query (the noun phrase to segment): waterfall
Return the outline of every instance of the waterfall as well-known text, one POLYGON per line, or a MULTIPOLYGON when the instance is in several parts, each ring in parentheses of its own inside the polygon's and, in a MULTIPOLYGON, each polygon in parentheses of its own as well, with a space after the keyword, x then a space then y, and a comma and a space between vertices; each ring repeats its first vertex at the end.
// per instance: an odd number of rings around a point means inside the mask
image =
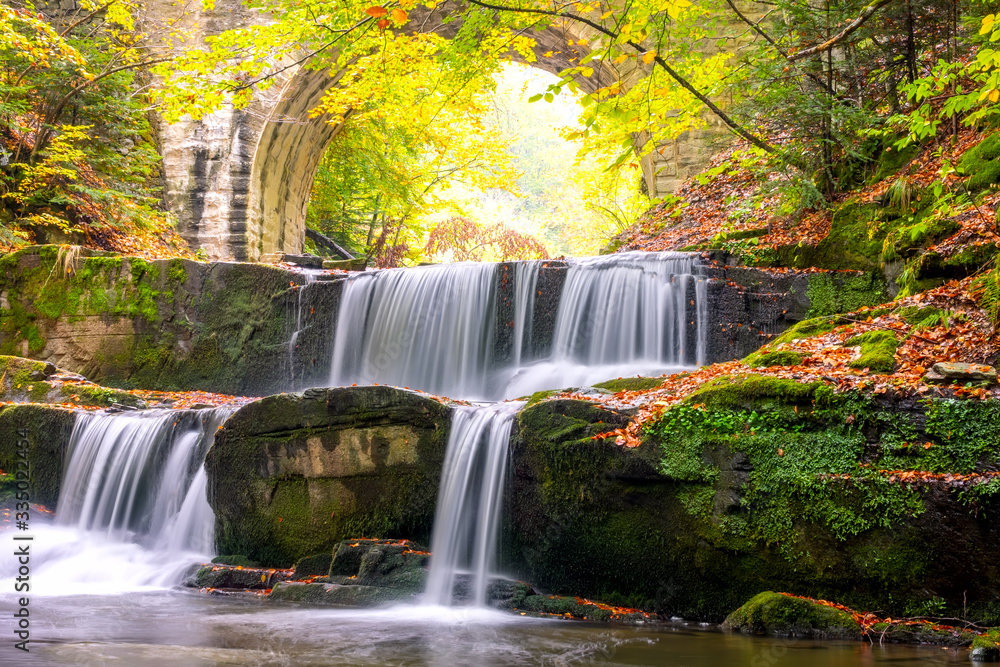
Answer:
POLYGON ((698 311, 694 322, 690 321, 689 306, 705 303, 696 286, 704 283, 695 277, 692 256, 684 253, 650 253, 632 252, 577 260, 570 265, 555 324, 553 357, 557 361, 571 361, 589 366, 641 362, 679 366, 703 364, 704 344, 696 344, 701 357, 690 348, 688 332, 696 332, 696 341, 704 337, 705 325, 698 311))
POLYGON ((361 275, 349 280, 345 286, 335 335, 331 379, 334 385, 381 383, 415 388, 451 396, 481 397, 486 391, 488 370, 493 348, 498 264, 461 263, 449 265, 390 270, 361 275))
POLYGON ((706 356, 707 312, 707 280, 697 275, 694 255, 673 252, 651 253, 634 252, 571 260, 557 308, 551 345, 534 341, 536 297, 543 261, 514 262, 510 317, 498 321, 501 300, 500 264, 466 263, 371 272, 347 279, 342 295, 332 353, 331 385, 380 383, 413 388, 458 398, 489 400, 525 396, 540 390, 577 386, 628 375, 657 375, 703 364, 706 356), (498 358, 501 336, 510 327, 510 357, 498 358))
POLYGON ((122 414, 82 413, 77 415, 66 456, 63 478, 53 525, 37 538, 47 546, 37 559, 38 587, 32 589, 43 594, 102 593, 177 585, 193 562, 204 562, 214 551, 214 514, 207 501, 203 460, 221 423, 233 412, 230 408, 197 411, 153 410, 122 414))
POLYGON ((516 369, 525 361, 531 358, 533 352, 532 343, 532 331, 534 320, 535 297, 539 272, 544 262, 540 260, 517 262, 515 269, 514 304, 514 335, 512 357, 512 364, 516 369))
POLYGON ((512 402, 483 406, 457 407, 453 414, 431 540, 432 555, 424 602, 439 605, 452 604, 457 576, 467 574, 471 602, 478 607, 486 604, 487 581, 494 565, 509 442, 514 416, 523 403, 512 402))
POLYGON ((303 326, 303 298, 309 286, 315 283, 316 277, 312 272, 306 271, 303 274, 305 281, 303 285, 296 287, 297 296, 295 314, 295 328, 290 337, 289 342, 289 368, 290 378, 294 386, 295 383, 295 375, 296 361, 295 357, 299 335, 306 327, 303 326))

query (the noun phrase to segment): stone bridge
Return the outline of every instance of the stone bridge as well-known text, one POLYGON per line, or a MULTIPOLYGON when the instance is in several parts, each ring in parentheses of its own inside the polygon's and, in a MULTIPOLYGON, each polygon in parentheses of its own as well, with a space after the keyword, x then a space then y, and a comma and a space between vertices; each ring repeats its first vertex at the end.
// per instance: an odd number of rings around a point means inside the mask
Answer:
MULTIPOLYGON (((279 252, 298 253, 303 249, 306 211, 314 175, 327 146, 343 128, 319 118, 310 119, 308 114, 336 78, 329 72, 297 67, 286 70, 279 82, 243 109, 226 108, 196 121, 188 119, 159 128, 164 162, 166 203, 179 219, 179 230, 193 248, 201 248, 210 259, 256 260, 264 253, 279 252)), ((687 133, 641 161, 647 189, 653 197, 673 191, 682 180, 702 169, 711 153, 709 138, 725 130, 712 118, 705 130, 687 133)), ((556 74, 570 65, 570 58, 585 54, 585 47, 572 54, 566 44, 591 36, 575 27, 554 27, 535 33, 537 61, 531 65, 556 74)), ((211 11, 190 9, 200 38, 263 21, 262 14, 244 7, 239 0, 219 0, 211 11)), ((449 37, 457 30, 456 22, 443 22, 449 7, 447 3, 418 17, 411 12, 411 25, 449 37)), ((581 87, 591 91, 619 77, 627 84, 637 72, 605 70, 588 79, 580 79, 581 87)))

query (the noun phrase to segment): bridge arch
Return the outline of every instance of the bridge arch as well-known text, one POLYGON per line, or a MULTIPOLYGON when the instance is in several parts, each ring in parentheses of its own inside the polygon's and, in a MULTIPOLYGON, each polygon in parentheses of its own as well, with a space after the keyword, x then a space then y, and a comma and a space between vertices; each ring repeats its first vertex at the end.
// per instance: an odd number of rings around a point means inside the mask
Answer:
MULTIPOLYGON (((297 66, 286 71, 285 75, 244 110, 224 109, 198 121, 185 121, 161 128, 166 183, 165 200, 178 217, 179 230, 193 248, 199 248, 211 259, 257 260, 264 254, 276 252, 299 253, 303 249, 306 211, 316 170, 325 151, 343 127, 319 118, 310 119, 308 112, 319 104, 325 91, 337 81, 330 73, 297 66)), ((534 67, 556 74, 571 66, 571 60, 586 54, 586 46, 573 47, 573 53, 568 45, 593 36, 585 26, 554 26, 532 34, 536 41, 534 67)), ((671 191, 682 176, 679 167, 683 143, 675 142, 641 161, 647 189, 653 196, 671 191)), ((447 4, 410 19, 424 31, 452 37, 458 29, 457 22, 444 22, 447 4)), ((228 12, 237 24, 206 21, 207 25, 227 30, 260 18, 219 4, 211 13, 228 12)), ((588 93, 608 83, 611 76, 627 81, 629 72, 606 71, 578 81, 588 93)), ((707 156, 692 161, 699 167, 707 156)))

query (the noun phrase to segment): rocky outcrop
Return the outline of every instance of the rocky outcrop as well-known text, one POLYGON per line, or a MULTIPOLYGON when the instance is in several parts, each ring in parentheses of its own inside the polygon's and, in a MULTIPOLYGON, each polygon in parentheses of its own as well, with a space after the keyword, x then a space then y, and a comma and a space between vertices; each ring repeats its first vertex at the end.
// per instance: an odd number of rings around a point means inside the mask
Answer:
POLYGON ((378 386, 311 390, 298 394, 283 394, 262 399, 235 412, 218 433, 206 461, 209 483, 209 500, 216 514, 217 549, 221 552, 246 555, 250 560, 270 566, 289 566, 300 558, 331 550, 340 540, 359 535, 429 540, 449 427, 450 407, 416 392, 378 386))
POLYGON ((723 625, 725 629, 748 634, 788 637, 809 637, 827 639, 860 639, 863 629, 848 613, 835 607, 808 600, 768 591, 757 595, 727 617, 723 625))
POLYGON ((305 287, 303 275, 271 266, 233 263, 206 263, 178 259, 147 261, 135 257, 105 256, 78 249, 41 245, 0 258, 0 353, 40 359, 107 385, 168 390, 198 389, 231 394, 264 395, 296 385, 325 384, 329 373, 329 347, 340 290, 339 282, 317 282, 305 287), (300 312, 306 315, 294 349, 289 345, 300 312))
POLYGON ((772 382, 722 382, 705 390, 652 424, 642 445, 632 450, 595 437, 626 422, 623 416, 579 400, 547 400, 521 411, 512 447, 513 489, 508 498, 502 567, 542 589, 685 617, 717 621, 761 591, 776 590, 890 612, 893 616, 916 615, 927 606, 995 623, 1000 585, 1000 554, 990 546, 1000 539, 1000 498, 990 472, 998 465, 997 405, 983 402, 892 403, 856 395, 834 396, 821 385, 776 380, 772 382), (901 468, 950 471, 905 477, 879 470, 901 468))
POLYGON ((862 307, 882 304, 890 299, 883 276, 879 273, 845 272, 814 272, 782 271, 740 266, 737 259, 724 253, 706 253, 709 260, 702 269, 710 280, 708 292, 709 309, 713 322, 708 331, 706 362, 713 363, 742 358, 755 351, 798 322, 813 317, 853 311, 862 307))
POLYGON ((19 470, 27 474, 27 490, 31 501, 54 509, 57 503, 66 450, 75 419, 73 411, 54 406, 25 404, 0 406, 0 469, 14 476, 8 489, 6 484, 0 487, 0 501, 7 500, 6 496, 16 490, 19 470))

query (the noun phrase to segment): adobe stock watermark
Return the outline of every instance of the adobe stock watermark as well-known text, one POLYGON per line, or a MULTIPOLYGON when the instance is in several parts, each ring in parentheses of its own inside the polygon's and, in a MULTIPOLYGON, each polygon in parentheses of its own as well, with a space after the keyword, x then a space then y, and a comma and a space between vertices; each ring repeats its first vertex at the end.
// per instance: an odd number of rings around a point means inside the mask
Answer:
POLYGON ((28 456, 30 444, 27 438, 27 431, 23 428, 18 430, 17 437, 15 472, 15 500, 14 527, 12 543, 16 569, 13 588, 17 595, 17 610, 13 613, 14 623, 13 632, 15 640, 14 645, 15 649, 28 652, 30 639, 29 600, 26 594, 30 591, 30 560, 33 537, 29 532, 31 492, 31 472, 28 456))

